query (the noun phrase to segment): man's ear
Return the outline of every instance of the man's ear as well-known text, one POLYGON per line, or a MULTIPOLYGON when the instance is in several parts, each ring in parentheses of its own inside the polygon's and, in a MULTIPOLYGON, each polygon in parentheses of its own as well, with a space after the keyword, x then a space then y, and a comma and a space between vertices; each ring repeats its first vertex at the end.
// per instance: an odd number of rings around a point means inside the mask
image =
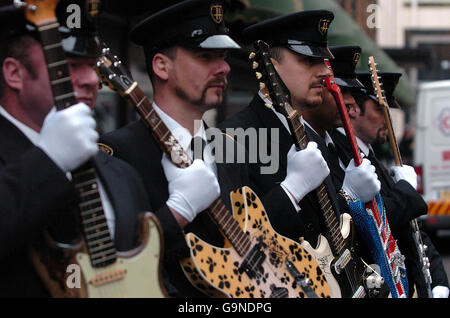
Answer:
POLYGON ((154 55, 152 62, 153 71, 154 73, 160 80, 165 81, 168 79, 169 75, 169 71, 171 68, 173 61, 167 56, 161 53, 158 53, 154 55))
POLYGON ((348 112, 350 119, 355 119, 360 116, 361 110, 358 104, 356 103, 352 103, 354 104, 350 104, 346 107, 348 108, 348 112))
POLYGON ((22 90, 25 73, 26 71, 23 65, 16 59, 11 57, 6 57, 2 65, 2 69, 4 80, 7 86, 8 86, 12 89, 17 90, 22 90))

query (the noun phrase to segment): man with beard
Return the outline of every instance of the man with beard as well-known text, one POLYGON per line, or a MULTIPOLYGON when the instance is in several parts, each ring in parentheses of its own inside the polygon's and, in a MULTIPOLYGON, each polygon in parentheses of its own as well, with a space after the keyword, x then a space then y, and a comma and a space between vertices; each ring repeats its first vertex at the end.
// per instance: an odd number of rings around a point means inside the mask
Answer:
MULTIPOLYGON (((153 108, 189 156, 197 158, 204 154, 204 160, 196 159, 190 167, 183 169, 176 168, 167 156, 162 153, 159 141, 154 138, 150 129, 141 121, 134 122, 118 130, 100 137, 104 147, 108 147, 113 155, 125 160, 137 169, 144 181, 152 205, 160 210, 156 212, 163 228, 165 243, 164 264, 170 279, 182 296, 205 297, 190 284, 181 270, 179 261, 190 256, 183 232, 193 232, 212 245, 220 247, 224 246, 224 240, 218 228, 207 213, 203 212, 219 196, 231 212, 229 192, 249 184, 247 165, 238 163, 236 159, 233 163, 215 162, 211 152, 201 151, 198 157, 194 140, 200 138, 200 143, 207 143, 208 139, 206 132, 207 128, 201 119, 205 111, 221 105, 227 83, 227 78, 230 68, 225 59, 227 50, 241 48, 228 35, 223 19, 223 12, 225 1, 213 1, 193 0, 174 5, 143 20, 131 32, 131 40, 144 47, 147 68, 154 90, 153 108)), ((284 213, 295 209, 286 192, 279 186, 263 199, 265 210, 275 209, 284 213)), ((224 139, 224 149, 238 148, 234 140, 225 136, 219 136, 224 139)))
MULTIPOLYGON (((412 167, 405 165, 401 167, 395 167, 391 168, 393 179, 384 166, 375 156, 371 147, 373 143, 385 143, 387 139, 387 132, 386 123, 382 108, 378 103, 372 86, 371 75, 367 72, 362 72, 357 75, 357 79, 364 84, 350 92, 354 98, 353 102, 346 103, 350 119, 356 135, 358 144, 362 152, 376 168, 376 172, 381 182, 381 193, 387 213, 389 223, 394 237, 398 240, 399 248, 406 258, 405 260, 410 288, 409 295, 413 296, 415 283, 418 287, 421 268, 417 256, 410 226, 410 221, 427 212, 427 205, 416 190, 417 182, 417 177, 412 167)), ((448 280, 439 254, 425 232, 421 231, 422 240, 428 247, 426 254, 431 262, 430 267, 432 278, 432 293, 434 298, 448 298, 448 280)), ((343 128, 329 132, 336 146, 336 151, 340 161, 345 164, 351 159, 351 150, 343 128)), ((398 106, 393 93, 402 73, 380 73, 389 104, 393 106, 398 106)), ((335 107, 335 102, 330 100, 329 108, 335 107)), ((425 290, 419 290, 419 296, 424 295, 425 290)), ((339 81, 340 74, 336 72, 337 82, 339 81)), ((341 64, 350 64, 344 60, 341 64)))
MULTIPOLYGON (((277 185, 286 186, 289 190, 292 183, 303 185, 302 192, 292 194, 299 205, 297 212, 284 215, 268 213, 271 223, 279 233, 296 240, 302 237, 315 247, 318 241, 318 235, 325 232, 324 226, 316 193, 313 192, 324 180, 335 214, 340 215, 340 204, 347 205, 345 199, 338 195, 331 183, 328 167, 325 162, 323 148, 312 136, 317 136, 310 127, 305 127, 309 143, 305 150, 296 151, 286 118, 273 107, 269 108, 265 105, 273 105, 265 88, 258 92, 248 107, 227 119, 219 125, 225 132, 227 128, 276 128, 279 133, 279 140, 271 141, 279 144, 279 153, 277 153, 280 169, 274 174, 260 174, 259 169, 263 164, 260 158, 251 171, 252 183, 260 197, 277 185), (287 178, 294 171, 298 172, 295 179, 287 178)), ((329 73, 323 58, 334 58, 327 46, 327 30, 335 15, 328 11, 305 11, 279 17, 258 23, 245 29, 243 33, 245 38, 252 41, 262 40, 270 45, 271 60, 278 74, 288 90, 292 106, 302 115, 307 110, 315 111, 322 102, 325 78, 329 73)), ((341 189, 357 200, 367 201, 371 199, 379 189, 379 183, 367 159, 361 167, 350 166, 345 176, 345 184, 341 189)), ((274 138, 269 133, 268 140, 274 138)))

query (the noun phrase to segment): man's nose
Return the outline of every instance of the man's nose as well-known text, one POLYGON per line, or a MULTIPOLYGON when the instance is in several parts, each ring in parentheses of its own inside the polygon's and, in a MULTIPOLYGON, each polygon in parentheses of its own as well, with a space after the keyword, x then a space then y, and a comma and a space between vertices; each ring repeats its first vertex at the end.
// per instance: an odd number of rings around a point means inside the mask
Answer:
POLYGON ((231 69, 229 64, 223 59, 219 59, 217 62, 217 66, 215 72, 216 75, 223 74, 221 75, 227 76, 231 69))

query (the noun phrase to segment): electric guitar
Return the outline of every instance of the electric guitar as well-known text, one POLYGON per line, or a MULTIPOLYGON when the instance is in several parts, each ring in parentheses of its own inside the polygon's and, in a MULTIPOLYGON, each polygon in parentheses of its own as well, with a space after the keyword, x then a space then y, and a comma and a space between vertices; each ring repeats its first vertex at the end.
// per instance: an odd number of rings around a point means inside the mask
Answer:
MULTIPOLYGON (((410 224, 416 249, 416 255, 415 256, 420 266, 419 274, 420 280, 417 285, 419 297, 432 298, 432 292, 431 288, 432 278, 430 272, 430 263, 425 253, 427 246, 423 243, 418 224, 416 218, 410 222, 410 224)), ((372 55, 369 59, 369 67, 372 77, 372 82, 374 90, 378 99, 378 102, 382 107, 387 126, 390 146, 393 152, 395 165, 400 167, 403 165, 398 145, 392 124, 392 121, 386 96, 385 97, 385 92, 382 88, 382 78, 378 76, 378 74, 375 61, 372 55)))
MULTIPOLYGON (((389 287, 392 297, 397 298, 404 298, 408 296, 408 283, 404 261, 404 257, 400 252, 396 242, 392 236, 388 222, 383 202, 380 194, 378 193, 375 198, 363 205, 360 201, 356 202, 349 202, 350 212, 360 235, 364 239, 370 250, 373 259, 380 268, 382 277, 389 287)), ((354 160, 356 166, 361 165, 362 159, 355 135, 339 86, 336 84, 331 66, 329 61, 325 58, 325 63, 332 74, 326 77, 325 81, 327 88, 332 94, 336 102, 343 124, 347 137, 351 145, 354 160)))
MULTIPOLYGON (((31 258, 36 270, 53 297, 162 297, 166 295, 161 279, 160 257, 162 246, 162 238, 160 226, 155 216, 150 213, 142 213, 138 219, 138 235, 141 244, 130 252, 117 252, 107 224, 100 196, 94 162, 90 160, 72 172, 72 181, 79 195, 78 204, 83 236, 76 244, 62 244, 53 240, 48 233, 44 233, 48 245, 31 251, 31 258), (68 268, 80 268, 81 281, 80 286, 74 289, 68 280, 71 273, 68 268)), ((58 1, 54 0, 30 0, 23 4, 26 19, 35 25, 41 41, 48 68, 54 100, 57 110, 62 110, 77 103, 73 89, 65 55, 63 50, 55 11, 58 1)))
MULTIPOLYGON (((187 245, 190 249, 190 257, 181 261, 182 268, 188 279, 197 289, 212 297, 274 298, 297 297, 306 298, 329 297, 330 293, 328 285, 320 266, 304 248, 297 243, 276 233, 271 226, 261 201, 249 187, 242 187, 230 193, 233 210, 232 215, 220 198, 216 199, 207 211, 225 238, 225 247, 218 247, 208 244, 192 232, 185 235, 187 245)), ((96 68, 104 83, 132 102, 136 108, 142 120, 148 127, 163 150, 177 167, 185 168, 193 164, 191 159, 161 119, 145 95, 116 56, 112 55, 109 49, 103 44, 103 55, 98 61, 96 68)))
MULTIPOLYGON (((320 211, 326 227, 326 239, 323 235, 319 236, 317 248, 313 248, 306 240, 300 244, 318 260, 330 287, 331 297, 360 298, 375 296, 377 290, 369 290, 365 284, 365 279, 369 276, 365 270, 365 267, 356 252, 357 248, 357 242, 354 236, 354 227, 350 215, 346 214, 341 215, 340 221, 336 217, 325 185, 323 182, 315 191, 321 209, 320 211)), ((256 76, 260 83, 260 88, 267 88, 272 102, 266 107, 273 107, 286 118, 292 133, 293 141, 298 149, 305 149, 308 142, 307 136, 299 114, 290 104, 288 91, 272 63, 268 44, 262 41, 258 41, 254 43, 255 52, 250 55, 252 62, 252 67, 256 72, 256 76)))

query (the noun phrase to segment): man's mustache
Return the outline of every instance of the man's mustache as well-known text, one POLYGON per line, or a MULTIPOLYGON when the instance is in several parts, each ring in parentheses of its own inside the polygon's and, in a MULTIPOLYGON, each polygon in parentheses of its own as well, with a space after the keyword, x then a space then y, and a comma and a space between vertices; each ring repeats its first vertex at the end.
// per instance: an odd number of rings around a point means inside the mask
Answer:
POLYGON ((217 86, 223 86, 223 89, 226 89, 228 85, 228 83, 227 78, 217 78, 212 80, 207 83, 206 87, 217 86))

